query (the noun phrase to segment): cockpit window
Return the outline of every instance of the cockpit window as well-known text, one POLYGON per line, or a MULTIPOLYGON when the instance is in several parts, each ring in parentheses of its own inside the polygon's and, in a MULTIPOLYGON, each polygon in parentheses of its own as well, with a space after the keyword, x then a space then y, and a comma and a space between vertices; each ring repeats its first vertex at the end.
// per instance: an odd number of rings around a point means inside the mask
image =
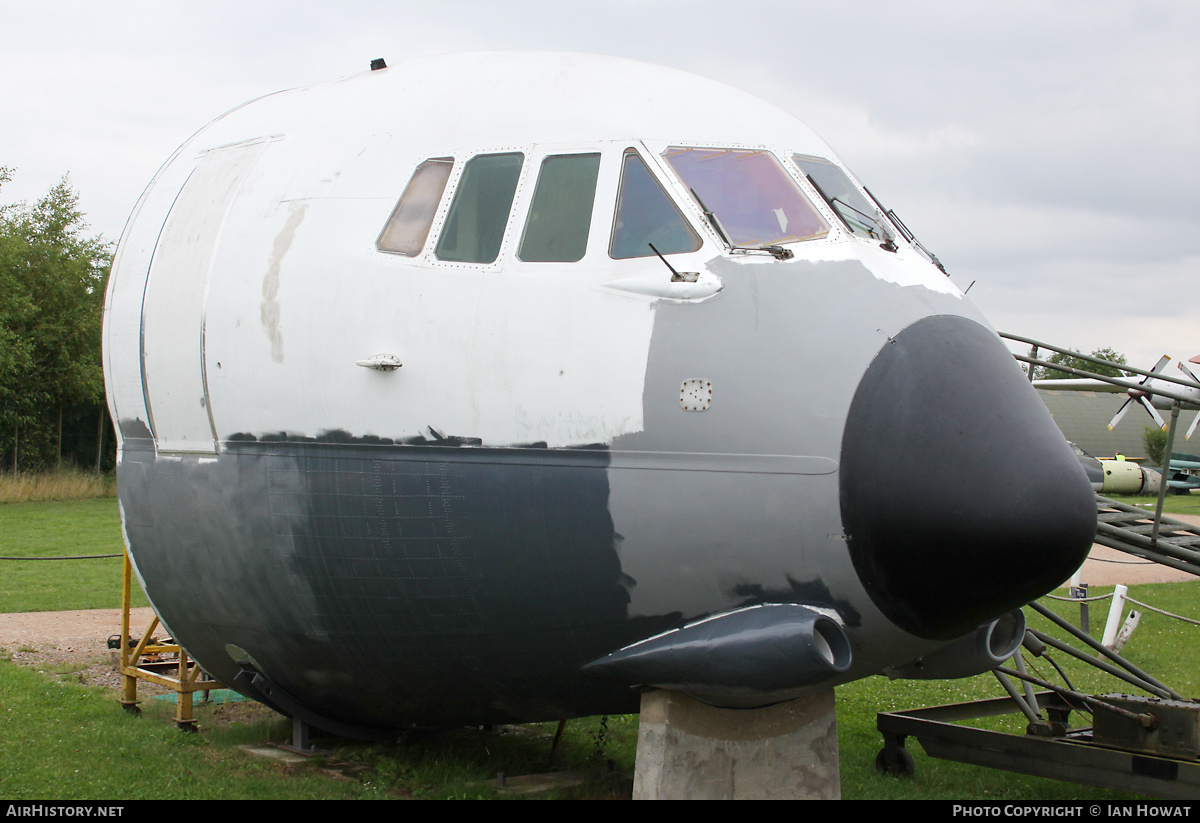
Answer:
POLYGON ((772 153, 762 150, 681 147, 673 146, 664 151, 664 157, 717 230, 732 246, 750 248, 813 239, 827 234, 828 226, 772 153))
POLYGON ((610 256, 616 259, 635 258, 654 254, 650 243, 662 254, 684 253, 698 250, 702 244, 701 239, 688 223, 636 151, 630 150, 624 154, 620 187, 610 247, 610 256))
POLYGON ((423 248, 453 165, 453 158, 432 158, 421 163, 413 174, 377 242, 377 249, 409 256, 419 255, 423 248))
POLYGON ((826 200, 830 207, 852 233, 887 242, 892 240, 891 234, 884 225, 884 219, 874 205, 870 203, 840 167, 822 158, 796 154, 791 158, 812 184, 826 200))
POLYGON ((475 156, 465 166, 435 251, 438 259, 447 261, 489 264, 498 256, 521 171, 524 155, 518 152, 475 156))
POLYGON ((600 160, 600 153, 547 156, 543 162, 518 253, 520 260, 531 262, 576 262, 583 258, 586 251, 600 160))

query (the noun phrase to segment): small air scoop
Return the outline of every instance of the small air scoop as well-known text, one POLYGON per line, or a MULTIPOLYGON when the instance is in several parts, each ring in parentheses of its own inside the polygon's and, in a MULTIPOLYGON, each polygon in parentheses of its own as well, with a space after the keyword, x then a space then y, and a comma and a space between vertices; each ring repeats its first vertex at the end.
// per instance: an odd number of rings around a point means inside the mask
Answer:
POLYGON ((799 604, 769 604, 742 609, 708 618, 631 645, 584 665, 584 671, 633 684, 678 689, 717 703, 727 700, 742 700, 753 695, 776 693, 818 685, 849 669, 851 661, 850 644, 841 626, 832 618, 799 604))
POLYGON ((382 69, 387 68, 387 64, 383 58, 376 58, 371 61, 370 66, 371 70, 373 71, 382 69))

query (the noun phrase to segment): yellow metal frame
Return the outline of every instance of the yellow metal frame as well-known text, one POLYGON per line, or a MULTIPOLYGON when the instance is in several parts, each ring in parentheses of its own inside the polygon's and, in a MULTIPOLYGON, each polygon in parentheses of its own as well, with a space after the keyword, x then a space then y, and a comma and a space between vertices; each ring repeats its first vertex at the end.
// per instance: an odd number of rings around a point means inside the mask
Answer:
POLYGON ((160 624, 157 614, 134 649, 129 648, 130 628, 132 566, 127 549, 123 561, 121 638, 119 671, 122 676, 121 704, 128 710, 137 712, 137 680, 145 680, 176 691, 176 709, 175 722, 181 728, 194 729, 193 694, 198 691, 206 692, 223 686, 217 681, 202 676, 202 670, 179 645, 152 643, 153 634, 160 624), (164 659, 173 655, 178 659, 164 659))

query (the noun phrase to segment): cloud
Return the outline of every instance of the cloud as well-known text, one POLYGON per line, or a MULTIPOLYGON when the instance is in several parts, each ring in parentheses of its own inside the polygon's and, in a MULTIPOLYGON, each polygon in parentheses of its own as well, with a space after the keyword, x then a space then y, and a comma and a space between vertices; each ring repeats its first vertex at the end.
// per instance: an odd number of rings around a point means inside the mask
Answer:
MULTIPOLYGON (((316 3, 308 0, 153 4, 62 2, 50 4, 5 3, 6 48, 0 52, 0 97, 6 104, 6 127, 0 138, 0 164, 18 167, 2 198, 34 199, 69 171, 93 226, 115 238, 141 191, 165 158, 197 128, 231 107, 262 94, 364 71, 370 58, 385 57, 391 65, 428 53, 513 48, 589 51, 663 63, 725 81, 778 104, 818 131, 883 202, 896 209, 963 285, 978 279, 973 295, 1001 318, 1058 316, 1047 331, 1066 330, 1086 311, 1096 315, 1084 324, 1120 327, 1119 317, 1131 317, 1145 337, 1179 338, 1179 327, 1141 314, 1141 304, 1194 292, 1200 207, 1200 7, 1189 0, 1012 2, 991 5, 863 0, 850 8, 823 3, 749 0, 734 10, 726 3, 616 0, 565 6, 548 0, 409 2, 316 3)), ((1185 316, 1189 302, 1176 299, 1166 316, 1185 316)))

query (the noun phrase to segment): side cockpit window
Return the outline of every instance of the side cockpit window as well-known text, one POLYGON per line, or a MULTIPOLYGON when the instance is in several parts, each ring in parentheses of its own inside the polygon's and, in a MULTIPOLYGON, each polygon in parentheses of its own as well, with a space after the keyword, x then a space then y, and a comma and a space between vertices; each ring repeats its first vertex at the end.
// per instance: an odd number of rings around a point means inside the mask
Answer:
POLYGON ((547 156, 543 161, 517 256, 525 262, 578 262, 586 253, 600 160, 600 153, 547 156))
POLYGON ((664 153, 664 157, 711 223, 732 247, 750 248, 813 239, 828 234, 828 226, 772 153, 764 150, 721 149, 671 146, 664 153))
POLYGON ((431 158, 420 164, 412 176, 376 244, 379 250, 410 256, 418 256, 422 251, 448 179, 453 167, 453 158, 431 158))
POLYGON ((610 256, 616 259, 632 258, 653 255, 650 244, 662 254, 684 253, 698 250, 703 243, 635 150, 624 154, 620 186, 610 247, 610 256))
POLYGON ((476 156, 466 163, 434 252, 439 260, 468 263, 489 264, 495 261, 499 253, 522 168, 524 154, 517 152, 476 156))

